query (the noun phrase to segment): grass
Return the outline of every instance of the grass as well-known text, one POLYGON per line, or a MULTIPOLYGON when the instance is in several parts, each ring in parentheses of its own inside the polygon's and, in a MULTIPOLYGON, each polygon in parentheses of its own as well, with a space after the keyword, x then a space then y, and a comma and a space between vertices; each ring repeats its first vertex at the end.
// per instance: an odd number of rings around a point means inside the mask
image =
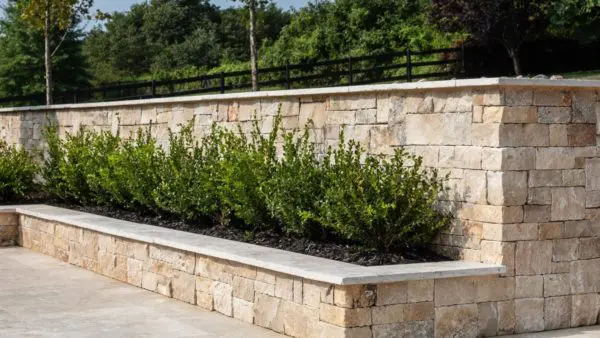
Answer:
POLYGON ((583 71, 571 72, 562 74, 563 77, 567 79, 575 79, 596 80, 600 80, 600 70, 591 70, 587 71, 583 71))

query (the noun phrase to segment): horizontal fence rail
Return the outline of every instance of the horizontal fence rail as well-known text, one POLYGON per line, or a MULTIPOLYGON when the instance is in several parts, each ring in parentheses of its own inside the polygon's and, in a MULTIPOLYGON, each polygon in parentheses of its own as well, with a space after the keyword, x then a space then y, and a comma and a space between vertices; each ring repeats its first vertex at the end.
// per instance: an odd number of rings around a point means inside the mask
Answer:
MULTIPOLYGON (((405 51, 300 64, 287 64, 283 66, 258 69, 260 89, 288 89, 350 85, 357 85, 390 82, 409 82, 421 79, 436 79, 459 78, 464 72, 464 47, 418 51, 405 50, 405 51)), ((56 104, 112 101, 192 95, 208 93, 223 93, 247 90, 251 89, 251 70, 239 71, 205 75, 194 77, 169 80, 157 80, 81 88, 74 91, 54 92, 54 100, 56 104)), ((38 93, 30 95, 0 98, 0 106, 41 105, 45 104, 45 93, 38 93)))

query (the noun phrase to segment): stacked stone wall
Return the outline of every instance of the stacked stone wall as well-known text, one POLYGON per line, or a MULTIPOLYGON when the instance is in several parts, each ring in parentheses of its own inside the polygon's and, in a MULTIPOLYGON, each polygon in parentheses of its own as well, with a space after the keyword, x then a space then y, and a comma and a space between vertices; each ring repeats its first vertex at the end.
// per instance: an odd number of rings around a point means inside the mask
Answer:
MULTIPOLYGON (((430 309, 415 324, 442 338, 447 321, 469 328, 463 336, 481 333, 488 336, 537 331, 596 324, 600 310, 600 161, 597 144, 598 88, 582 87, 537 86, 527 83, 521 86, 498 86, 420 90, 375 91, 358 94, 285 97, 243 98, 168 104, 162 103, 114 107, 76 108, 2 113, 0 136, 9 142, 30 147, 42 146, 40 127, 50 122, 58 124, 61 133, 72 132, 83 125, 98 130, 109 130, 127 135, 141 127, 152 126, 152 134, 166 145, 169 128, 177 130, 181 124, 194 118, 197 138, 207 133, 213 123, 249 132, 255 120, 263 133, 269 133, 278 110, 282 114, 284 127, 290 129, 302 127, 312 119, 311 138, 320 150, 337 143, 340 129, 345 125, 347 137, 357 139, 370 153, 387 154, 401 146, 423 157, 425 165, 437 168, 449 177, 450 190, 441 202, 457 215, 456 222, 432 243, 438 251, 459 259, 506 265, 506 275, 487 279, 449 279, 430 281, 434 296, 419 306, 430 309), (450 289, 448 300, 442 294, 450 289)), ((386 309, 376 309, 384 287, 377 284, 375 304, 360 300, 348 307, 336 307, 340 318, 326 311, 328 302, 320 303, 307 316, 336 327, 358 332, 368 326, 375 337, 396 324, 406 328, 405 320, 418 310, 408 310, 409 300, 382 305, 386 309), (393 324, 378 316, 386 311, 396 311, 393 324)), ((284 310, 294 304, 293 287, 291 299, 274 297, 290 303, 264 298, 284 310)), ((264 326, 286 333, 287 326, 275 320, 264 326)), ((218 290, 230 290, 226 285, 221 285, 218 290)), ((210 280, 225 283, 216 277, 210 280)))

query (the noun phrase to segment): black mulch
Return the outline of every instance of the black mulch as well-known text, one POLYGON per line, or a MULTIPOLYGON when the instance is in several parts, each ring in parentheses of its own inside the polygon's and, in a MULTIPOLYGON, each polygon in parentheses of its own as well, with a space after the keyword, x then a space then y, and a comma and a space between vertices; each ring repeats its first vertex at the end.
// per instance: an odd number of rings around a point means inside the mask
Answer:
POLYGON ((257 231, 251 234, 240 228, 219 225, 207 226, 186 223, 166 217, 144 215, 134 212, 99 206, 84 206, 59 202, 38 196, 9 203, 5 202, 0 204, 47 204, 138 223, 142 223, 199 234, 248 243, 300 253, 365 266, 369 266, 448 261, 449 259, 433 252, 426 248, 405 248, 397 252, 389 253, 368 251, 358 245, 348 244, 339 244, 326 241, 317 241, 309 239, 290 236, 272 231, 257 231))

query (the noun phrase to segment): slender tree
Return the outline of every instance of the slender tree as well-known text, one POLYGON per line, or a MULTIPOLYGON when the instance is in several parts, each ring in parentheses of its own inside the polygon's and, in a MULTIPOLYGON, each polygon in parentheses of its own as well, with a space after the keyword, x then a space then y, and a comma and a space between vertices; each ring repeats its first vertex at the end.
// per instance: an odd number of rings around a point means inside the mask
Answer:
POLYGON ((266 5, 270 1, 266 0, 234 0, 244 3, 247 7, 249 14, 249 37, 250 57, 251 67, 252 89, 254 91, 259 91, 258 74, 258 51, 256 39, 256 32, 257 30, 256 25, 257 7, 266 5))
POLYGON ((46 104, 50 106, 53 102, 53 85, 52 58, 60 48, 68 34, 69 30, 73 28, 76 18, 89 13, 89 10, 93 3, 93 0, 23 0, 17 2, 23 20, 34 28, 43 32, 44 40, 44 59, 45 71, 46 93, 46 104), (63 33, 59 41, 52 41, 53 33, 57 30, 63 33))
POLYGON ((484 43, 495 42, 501 43, 505 48, 512 61, 515 74, 520 76, 522 72, 519 56, 520 47, 525 40, 534 38, 545 31, 549 23, 549 12, 557 0, 432 0, 432 5, 430 9, 430 18, 441 31, 457 32, 462 31, 468 33, 473 40, 484 43))

